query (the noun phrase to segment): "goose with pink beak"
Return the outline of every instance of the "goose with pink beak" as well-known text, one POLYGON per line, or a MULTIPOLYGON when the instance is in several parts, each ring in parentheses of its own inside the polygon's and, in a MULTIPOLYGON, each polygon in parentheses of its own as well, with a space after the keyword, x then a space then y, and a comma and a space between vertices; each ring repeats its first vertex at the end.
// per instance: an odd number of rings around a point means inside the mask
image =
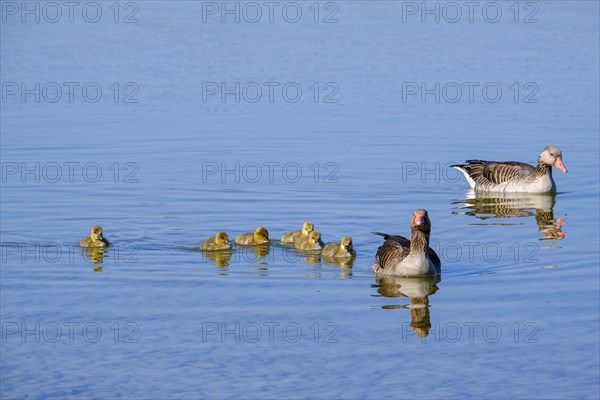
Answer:
POLYGON ((567 174, 567 169, 563 163, 561 150, 557 147, 550 145, 542 150, 535 167, 525 163, 513 161, 500 162, 477 160, 467 160, 465 164, 457 164, 451 166, 462 172, 473 190, 483 192, 526 193, 539 193, 556 192, 556 185, 552 177, 552 166, 567 174))

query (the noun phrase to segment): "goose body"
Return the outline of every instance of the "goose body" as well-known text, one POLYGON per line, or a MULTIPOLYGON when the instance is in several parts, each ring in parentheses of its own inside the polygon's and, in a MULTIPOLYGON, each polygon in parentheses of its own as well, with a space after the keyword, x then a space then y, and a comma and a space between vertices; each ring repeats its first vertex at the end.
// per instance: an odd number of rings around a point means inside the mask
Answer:
POLYGON ((303 225, 301 230, 296 230, 284 233, 280 240, 282 244, 293 244, 298 241, 302 237, 308 237, 310 233, 314 230, 314 224, 311 222, 305 222, 303 225))
POLYGON ((254 232, 241 234, 237 236, 235 240, 236 244, 243 245, 254 245, 265 244, 270 243, 269 236, 267 229, 261 226, 256 228, 254 232))
POLYGON ((303 237, 295 243, 295 249, 303 251, 320 251, 324 246, 324 245, 321 239, 321 235, 319 231, 312 231, 308 237, 303 237))
POLYGON ((102 227, 98 226, 93 226, 89 235, 85 237, 80 240, 80 246, 87 248, 99 248, 108 247, 110 244, 108 240, 103 237, 103 232, 102 227))
POLYGON ((203 251, 210 251, 227 250, 231 249, 231 245, 229 241, 228 236, 226 232, 218 232, 215 236, 206 240, 201 243, 200 248, 203 251))
POLYGON ((373 267, 374 272, 378 275, 414 276, 435 275, 441 274, 441 261, 435 252, 428 246, 431 226, 426 210, 420 209, 415 211, 411 220, 411 240, 401 236, 390 235, 378 232, 374 233, 384 237, 385 241, 383 245, 378 248, 373 267))
POLYGON ((552 176, 552 170, 553 166, 566 173, 567 171, 562 160, 562 152, 555 146, 547 146, 542 150, 535 167, 525 163, 512 161, 504 162, 499 162, 479 160, 467 160, 465 164, 459 164, 451 166, 462 172, 472 189, 477 191, 513 193, 517 192, 528 193, 543 193, 556 191, 556 186, 552 176))
POLYGON ((351 237, 346 236, 341 239, 341 242, 334 242, 329 244, 323 248, 322 255, 326 258, 350 258, 355 256, 357 254, 353 248, 352 241, 351 237))

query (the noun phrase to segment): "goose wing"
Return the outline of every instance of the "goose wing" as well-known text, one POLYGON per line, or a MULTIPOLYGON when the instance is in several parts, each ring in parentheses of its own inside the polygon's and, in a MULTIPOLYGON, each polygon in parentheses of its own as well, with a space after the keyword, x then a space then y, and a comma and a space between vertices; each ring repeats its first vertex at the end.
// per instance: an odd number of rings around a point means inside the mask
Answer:
POLYGON ((375 263, 380 269, 384 269, 396 264, 406 258, 410 251, 410 241, 405 237, 397 235, 390 235, 378 232, 373 233, 384 237, 385 242, 378 248, 375 259, 375 263))
POLYGON ((517 179, 524 179, 529 177, 535 173, 535 168, 529 164, 518 162, 493 162, 481 160, 467 160, 465 164, 458 164, 453 166, 463 171, 474 181, 479 184, 498 184, 517 179))

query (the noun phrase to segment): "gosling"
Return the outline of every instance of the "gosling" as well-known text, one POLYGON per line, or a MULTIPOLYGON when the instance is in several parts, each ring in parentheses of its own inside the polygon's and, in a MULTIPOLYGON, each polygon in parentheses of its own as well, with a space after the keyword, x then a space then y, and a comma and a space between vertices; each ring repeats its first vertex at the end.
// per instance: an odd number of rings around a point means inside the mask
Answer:
POLYGON ((321 239, 320 232, 316 231, 312 231, 308 237, 303 237, 295 243, 295 249, 303 251, 312 251, 319 250, 319 251, 323 248, 324 244, 321 239))
POLYGON ((246 233, 238 235, 235 240, 236 244, 241 245, 254 245, 265 244, 270 243, 269 236, 267 229, 263 227, 257 227, 253 233, 246 233))
POLYGON ((356 254, 355 250, 353 249, 352 238, 348 236, 346 236, 341 239, 341 242, 334 242, 329 244, 325 246, 322 253, 324 257, 331 258, 350 258, 355 256, 356 254))
POLYGON ((296 230, 287 232, 283 234, 280 240, 282 244, 294 244, 303 237, 308 237, 310 233, 314 230, 314 226, 312 222, 304 222, 301 230, 296 230))
POLYGON ((110 244, 108 240, 103 237, 102 232, 103 232, 102 227, 98 226, 93 226, 91 229, 91 234, 81 239, 79 243, 81 247, 90 248, 101 248, 108 247, 110 244))
POLYGON ((220 231, 215 236, 205 240, 200 244, 200 249, 203 251, 210 251, 227 250, 231 249, 231 245, 229 241, 227 233, 220 231))

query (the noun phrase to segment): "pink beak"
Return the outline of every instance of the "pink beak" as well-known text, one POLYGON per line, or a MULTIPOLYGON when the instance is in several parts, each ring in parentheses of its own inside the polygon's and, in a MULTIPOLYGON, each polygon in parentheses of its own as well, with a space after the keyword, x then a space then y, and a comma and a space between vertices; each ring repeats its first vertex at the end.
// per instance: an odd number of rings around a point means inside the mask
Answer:
POLYGON ((561 157, 557 157, 555 162, 554 165, 554 166, 562 171, 562 172, 567 173, 567 169, 564 164, 561 157))
POLYGON ((415 223, 416 225, 420 225, 424 224, 424 220, 425 216, 424 214, 416 214, 415 217, 415 223))

